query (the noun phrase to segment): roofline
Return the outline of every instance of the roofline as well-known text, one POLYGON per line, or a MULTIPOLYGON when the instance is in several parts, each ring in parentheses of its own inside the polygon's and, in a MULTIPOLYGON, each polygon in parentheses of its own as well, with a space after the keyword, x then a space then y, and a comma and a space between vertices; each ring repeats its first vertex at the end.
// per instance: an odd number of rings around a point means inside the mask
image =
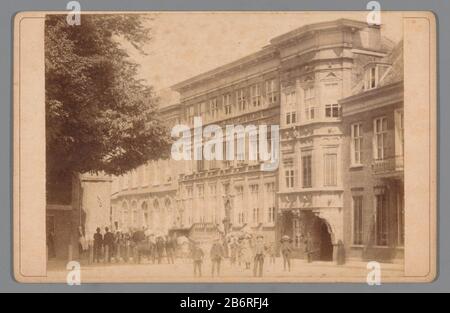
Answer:
POLYGON ((276 46, 284 42, 304 35, 309 32, 319 30, 330 29, 342 27, 348 27, 360 29, 368 27, 380 27, 378 26, 370 26, 364 22, 348 19, 340 19, 336 20, 306 25, 280 36, 278 36, 270 40, 270 44, 266 45, 260 50, 237 60, 230 63, 226 64, 192 77, 176 84, 171 87, 174 90, 180 92, 183 88, 214 76, 219 75, 227 71, 243 65, 248 62, 256 60, 255 58, 267 56, 271 54, 277 53, 276 46))
POLYGON ((380 27, 378 26, 370 26, 365 22, 342 18, 344 19, 339 19, 332 21, 323 22, 312 24, 306 25, 294 30, 284 34, 276 37, 271 40, 271 44, 278 45, 282 43, 302 36, 309 32, 314 31, 327 29, 331 29, 339 27, 349 27, 353 28, 362 29, 368 27, 380 27))
POLYGON ((180 107, 182 105, 179 103, 175 103, 177 104, 173 104, 166 106, 160 107, 158 108, 158 112, 162 113, 165 112, 172 110, 174 110, 180 107))
POLYGON ((349 104, 356 101, 360 100, 360 99, 369 97, 374 96, 381 92, 390 91, 394 90, 397 88, 403 88, 403 80, 397 82, 380 87, 367 91, 362 92, 342 99, 337 102, 342 105, 349 104))
POLYGON ((265 47, 258 51, 221 66, 217 67, 213 69, 192 77, 176 84, 171 87, 174 91, 179 91, 183 88, 192 84, 196 83, 214 76, 219 75, 227 71, 244 65, 245 63, 252 62, 257 58, 264 57, 276 53, 276 49, 270 45, 265 47))

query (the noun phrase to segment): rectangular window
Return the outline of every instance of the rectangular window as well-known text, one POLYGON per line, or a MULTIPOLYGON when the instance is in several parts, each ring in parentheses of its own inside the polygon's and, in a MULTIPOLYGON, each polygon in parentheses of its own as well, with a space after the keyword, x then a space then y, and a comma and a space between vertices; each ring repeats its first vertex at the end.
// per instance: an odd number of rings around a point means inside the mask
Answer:
POLYGON ((376 88, 377 86, 378 75, 378 71, 376 66, 369 67, 371 68, 366 69, 365 75, 365 79, 364 86, 366 90, 370 90, 376 88))
POLYGON ((197 148, 198 154, 198 156, 202 159, 197 160, 197 170, 198 172, 206 170, 205 169, 205 164, 202 153, 203 153, 203 146, 202 148, 201 146, 197 148))
POLYGON ((311 188, 312 186, 312 156, 310 155, 303 155, 302 158, 302 170, 303 176, 302 174, 303 180, 303 188, 311 188))
POLYGON ((240 138, 237 134, 236 136, 235 143, 236 159, 238 164, 242 165, 246 163, 246 153, 245 149, 238 149, 238 145, 240 141, 240 138))
POLYGON ((371 68, 370 73, 370 88, 375 88, 376 86, 376 67, 372 67, 374 68, 371 68))
POLYGON ((191 124, 195 123, 194 122, 195 113, 195 109, 193 105, 191 105, 190 107, 189 105, 187 116, 188 114, 188 122, 191 124))
POLYGON ((290 125, 298 123, 297 122, 297 113, 295 112, 290 112, 286 113, 286 125, 290 125))
POLYGON ((254 84, 251 88, 251 100, 253 107, 259 107, 261 104, 261 86, 258 84, 254 84))
POLYGON ((326 118, 336 118, 340 117, 340 108, 339 104, 329 104, 325 105, 325 114, 326 118))
POLYGON ((213 156, 214 157, 210 160, 209 161, 209 169, 214 169, 218 168, 218 162, 217 162, 215 154, 216 154, 216 146, 214 145, 212 146, 211 147, 211 153, 213 156))
POLYGON ((275 222, 275 207, 269 207, 268 210, 268 223, 270 224, 274 224, 275 222))
POLYGON ((241 111, 241 112, 246 110, 246 104, 245 89, 243 88, 236 91, 236 102, 238 106, 239 111, 241 111))
POLYGON ((285 174, 286 188, 294 188, 295 182, 295 171, 292 169, 287 169, 286 171, 285 169, 285 174))
POLYGON ((224 114, 227 115, 231 115, 232 113, 232 109, 231 96, 230 94, 227 94, 223 95, 223 102, 224 114))
POLYGON ((254 224, 259 224, 260 222, 260 209, 258 208, 254 208, 253 211, 253 220, 254 224))
POLYGON ((198 198, 204 198, 204 186, 202 185, 198 185, 197 188, 197 192, 198 198))
POLYGON ((245 215, 243 210, 244 204, 244 187, 242 186, 237 186, 236 189, 236 203, 237 215, 237 219, 238 225, 241 225, 245 223, 245 215))
POLYGON ((200 103, 197 103, 194 107, 194 115, 195 117, 199 117, 203 119, 205 114, 205 111, 206 103, 202 103, 204 102, 200 103))
POLYGON ((398 110, 396 111, 395 112, 395 131, 396 135, 395 140, 395 155, 398 156, 403 156, 404 152, 404 114, 403 110, 398 110))
POLYGON ((324 157, 324 175, 325 173, 324 182, 325 186, 337 186, 337 154, 325 154, 324 157))
POLYGON ((297 92, 294 91, 286 93, 286 106, 289 107, 295 107, 297 104, 296 93, 297 92))
POLYGON ((215 196, 217 195, 217 186, 216 184, 212 184, 210 185, 209 186, 209 191, 210 195, 214 197, 215 196))
POLYGON ((376 242, 377 246, 388 246, 388 225, 389 221, 387 203, 385 194, 376 195, 376 242))
POLYGON ((278 98, 278 88, 275 79, 271 79, 266 81, 266 101, 270 104, 277 102, 278 98))
POLYGON ((209 100, 209 105, 208 109, 209 117, 211 120, 218 118, 219 109, 218 105, 217 100, 216 98, 209 100))
POLYGON ((361 196, 354 196, 353 199, 353 244, 356 245, 363 245, 363 197, 361 196))
POLYGON ((361 123, 357 123, 352 125, 351 126, 351 161, 352 165, 361 165, 362 163, 362 148, 363 138, 362 129, 362 125, 361 123))
POLYGON ((385 117, 381 117, 374 120, 374 158, 377 160, 383 160, 386 158, 387 154, 387 120, 385 117))
POLYGON ((253 223, 257 224, 260 220, 260 214, 258 206, 259 202, 259 185, 255 184, 254 185, 250 185, 251 199, 251 204, 253 207, 253 223))
POLYGON ((304 103, 305 117, 306 121, 313 120, 314 120, 315 116, 315 90, 313 87, 309 87, 304 90, 304 103))
POLYGON ((275 183, 266 183, 265 186, 264 203, 266 210, 264 214, 267 214, 266 218, 266 222, 269 224, 274 224, 275 222, 275 194, 276 190, 275 187, 275 183))

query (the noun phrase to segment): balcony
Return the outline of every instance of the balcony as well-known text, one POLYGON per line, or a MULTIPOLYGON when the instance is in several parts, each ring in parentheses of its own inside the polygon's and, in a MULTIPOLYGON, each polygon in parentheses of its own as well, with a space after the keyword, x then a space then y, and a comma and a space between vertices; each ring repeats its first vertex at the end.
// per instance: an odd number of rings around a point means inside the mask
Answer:
POLYGON ((372 170, 375 175, 390 176, 394 176, 398 174, 403 174, 404 166, 404 157, 402 156, 398 156, 394 157, 388 158, 381 160, 375 160, 372 165, 372 170))

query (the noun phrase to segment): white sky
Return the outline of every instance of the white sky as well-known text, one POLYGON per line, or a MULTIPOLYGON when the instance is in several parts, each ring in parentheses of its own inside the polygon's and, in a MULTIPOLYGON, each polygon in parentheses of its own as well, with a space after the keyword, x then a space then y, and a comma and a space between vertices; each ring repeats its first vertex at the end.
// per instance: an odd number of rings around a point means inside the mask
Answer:
MULTIPOLYGON (((129 48, 130 57, 141 65, 140 76, 145 79, 158 90, 168 88, 174 84, 257 51, 269 43, 272 38, 308 24, 344 18, 366 21, 367 12, 311 12, 307 13, 295 12, 281 12, 277 13, 261 12, 253 13, 233 12, 217 12, 211 13, 199 12, 154 13, 155 18, 151 23, 153 40, 144 49, 149 55, 143 56, 129 48)), ((401 20, 401 13, 392 13, 382 12, 382 34, 395 42, 401 40, 403 32, 401 20)))

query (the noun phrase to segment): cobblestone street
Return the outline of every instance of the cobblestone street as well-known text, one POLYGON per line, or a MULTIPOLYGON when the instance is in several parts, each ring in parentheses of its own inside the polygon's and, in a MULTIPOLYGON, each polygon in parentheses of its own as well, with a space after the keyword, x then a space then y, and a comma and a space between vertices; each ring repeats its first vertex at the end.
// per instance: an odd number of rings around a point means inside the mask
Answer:
MULTIPOLYGON (((353 282, 366 283, 366 278, 369 272, 364 262, 349 262, 345 265, 338 266, 330 262, 314 262, 309 264, 302 260, 292 260, 292 272, 283 271, 282 259, 277 259, 275 265, 264 265, 264 277, 260 278, 253 277, 253 268, 246 270, 241 267, 232 267, 227 259, 222 264, 221 276, 219 278, 211 276, 211 264, 207 260, 202 267, 202 278, 196 278, 193 274, 193 265, 191 261, 178 259, 173 265, 165 263, 155 264, 144 261, 140 264, 129 263, 92 265, 81 265, 81 279, 82 283, 125 280, 129 282, 233 282, 253 283, 258 282, 285 282, 289 283, 317 281, 318 278, 329 282, 346 280, 353 282)), ((65 268, 65 264, 61 262, 48 262, 48 278, 52 281, 65 282, 68 271, 65 268)), ((381 264, 382 277, 388 278, 402 276, 403 265, 397 264, 381 264)))

